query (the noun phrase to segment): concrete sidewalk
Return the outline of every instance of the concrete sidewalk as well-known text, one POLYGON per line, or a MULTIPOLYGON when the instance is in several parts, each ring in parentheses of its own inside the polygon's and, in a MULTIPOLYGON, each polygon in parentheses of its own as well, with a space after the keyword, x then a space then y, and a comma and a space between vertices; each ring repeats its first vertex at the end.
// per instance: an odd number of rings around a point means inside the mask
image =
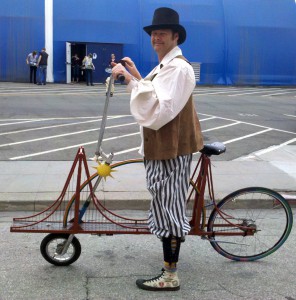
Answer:
MULTIPOLYGON (((260 152, 232 161, 215 161, 215 158, 212 159, 213 164, 212 169, 214 177, 214 187, 216 199, 220 199, 230 193, 240 188, 251 186, 261 186, 273 189, 280 192, 287 198, 296 199, 296 146, 283 146, 279 148, 271 148, 260 153, 260 152)), ((0 164, 0 211, 32 211, 36 210, 36 206, 43 208, 48 207, 60 194, 64 185, 73 162, 71 161, 2 161, 0 164)), ((102 182, 100 197, 101 200, 108 201, 108 207, 112 209, 148 209, 151 197, 146 188, 144 167, 140 164, 134 164, 118 168, 118 172, 113 173, 114 179, 110 178, 102 182)), ((91 166, 97 165, 93 162, 89 161, 90 174, 95 173, 91 166)))

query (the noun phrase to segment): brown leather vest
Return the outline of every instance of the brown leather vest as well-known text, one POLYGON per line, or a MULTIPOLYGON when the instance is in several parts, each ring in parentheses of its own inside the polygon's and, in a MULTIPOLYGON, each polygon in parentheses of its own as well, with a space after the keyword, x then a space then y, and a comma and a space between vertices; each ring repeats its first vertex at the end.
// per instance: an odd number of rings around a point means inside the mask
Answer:
MULTIPOLYGON (((200 125, 194 105, 192 94, 186 104, 179 114, 171 121, 158 130, 155 130, 144 127, 143 126, 144 149, 144 153, 145 159, 152 160, 163 160, 175 158, 181 155, 187 155, 198 151, 203 148, 203 140, 200 125)), ((185 58, 178 56, 179 57, 186 60, 185 58)))

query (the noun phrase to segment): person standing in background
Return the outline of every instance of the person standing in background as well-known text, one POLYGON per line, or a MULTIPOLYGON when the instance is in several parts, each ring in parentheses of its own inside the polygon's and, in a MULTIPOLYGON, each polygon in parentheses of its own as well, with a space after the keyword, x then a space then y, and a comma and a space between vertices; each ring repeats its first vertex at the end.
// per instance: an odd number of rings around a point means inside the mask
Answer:
MULTIPOLYGON (((113 65, 112 67, 112 63, 117 63, 116 59, 115 54, 111 54, 111 58, 109 62, 108 67, 112 69, 113 65)), ((109 87, 110 77, 111 76, 107 77, 106 82, 106 96, 107 94, 108 89, 109 87)), ((111 87, 110 96, 112 97, 114 93, 115 88, 114 86, 114 82, 111 87)))
POLYGON ((72 58, 72 70, 73 72, 72 76, 73 82, 77 82, 77 83, 79 82, 80 70, 80 59, 76 53, 72 58))
POLYGON ((30 83, 34 83, 35 84, 37 83, 36 79, 37 65, 37 57, 38 59, 37 53, 38 52, 34 51, 28 55, 26 59, 27 66, 28 64, 30 68, 30 83))
POLYGON ((39 80, 38 85, 46 85, 47 70, 48 60, 48 53, 46 53, 46 48, 43 48, 39 55, 37 66, 39 67, 39 80))
POLYGON ((87 86, 92 85, 90 86, 94 86, 93 81, 93 70, 95 69, 94 65, 92 61, 92 54, 90 53, 89 55, 84 58, 83 63, 84 67, 85 65, 86 78, 86 82, 87 86))

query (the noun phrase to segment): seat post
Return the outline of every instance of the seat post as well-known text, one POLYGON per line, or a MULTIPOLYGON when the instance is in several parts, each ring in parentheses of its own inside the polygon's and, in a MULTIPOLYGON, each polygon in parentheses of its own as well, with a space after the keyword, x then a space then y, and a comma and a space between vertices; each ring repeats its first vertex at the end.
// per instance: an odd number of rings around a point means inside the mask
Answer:
POLYGON ((206 184, 208 180, 208 172, 209 168, 210 160, 208 156, 202 153, 201 157, 201 161, 199 173, 197 179, 195 183, 196 186, 198 191, 195 195, 194 201, 192 218, 191 223, 192 228, 193 226, 192 233, 198 234, 202 232, 201 231, 199 227, 201 219, 201 212, 203 208, 204 204, 204 196, 206 184))

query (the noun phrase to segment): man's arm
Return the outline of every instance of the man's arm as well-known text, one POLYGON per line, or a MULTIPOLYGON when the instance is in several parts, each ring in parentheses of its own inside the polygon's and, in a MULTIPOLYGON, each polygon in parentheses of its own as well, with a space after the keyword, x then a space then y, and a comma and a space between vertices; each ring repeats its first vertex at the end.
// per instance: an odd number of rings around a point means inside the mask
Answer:
POLYGON ((158 72, 157 76, 151 81, 147 79, 138 81, 132 80, 128 86, 128 89, 131 90, 131 99, 130 103, 131 113, 137 121, 139 125, 155 130, 157 130, 175 118, 186 104, 196 85, 193 69, 184 61, 179 60, 179 61, 174 60, 170 65, 166 65, 160 70, 155 70, 154 74, 158 72))

